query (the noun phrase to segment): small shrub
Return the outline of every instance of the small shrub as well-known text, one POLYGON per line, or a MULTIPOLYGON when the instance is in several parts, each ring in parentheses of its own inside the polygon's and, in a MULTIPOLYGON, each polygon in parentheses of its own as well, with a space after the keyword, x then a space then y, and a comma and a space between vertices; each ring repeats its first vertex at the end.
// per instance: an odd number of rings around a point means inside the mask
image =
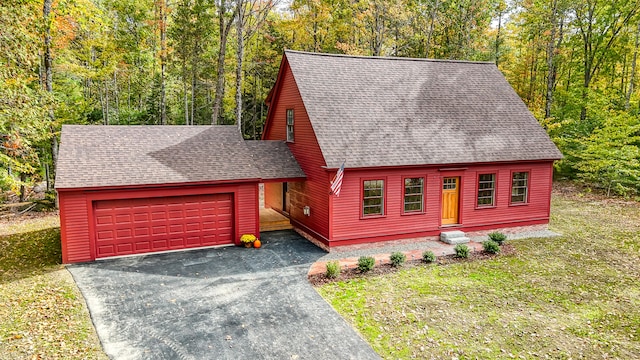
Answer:
POLYGON ((500 252, 500 247, 498 243, 492 240, 488 240, 483 243, 483 247, 485 252, 493 254, 496 254, 500 252))
POLYGON ((326 265, 326 272, 325 274, 327 278, 337 278, 339 275, 341 270, 340 269, 339 262, 337 261, 328 261, 326 265))
POLYGON ((406 255, 401 252, 393 252, 390 256, 390 261, 392 266, 395 267, 399 267, 403 265, 406 261, 406 255))
POLYGON ((456 257, 461 258, 468 258, 470 251, 469 247, 467 245, 463 244, 459 244, 454 247, 455 255, 456 257))
POLYGON ((423 261, 427 263, 431 263, 435 261, 436 259, 436 258, 435 254, 431 251, 425 251, 424 253, 423 251, 422 257, 423 261))
POLYGON ((358 260, 358 270, 364 273, 369 271, 373 269, 375 265, 375 260, 373 257, 367 256, 361 256, 358 260))
POLYGON ((489 240, 496 242, 498 245, 502 245, 503 243, 507 238, 508 237, 504 234, 500 232, 493 232, 488 234, 489 240))

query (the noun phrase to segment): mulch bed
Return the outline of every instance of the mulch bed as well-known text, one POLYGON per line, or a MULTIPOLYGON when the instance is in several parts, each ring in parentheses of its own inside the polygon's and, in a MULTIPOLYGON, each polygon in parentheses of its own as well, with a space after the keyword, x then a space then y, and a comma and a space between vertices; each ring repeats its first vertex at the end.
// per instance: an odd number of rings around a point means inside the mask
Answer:
POLYGON ((503 256, 509 256, 516 253, 515 247, 510 244, 506 243, 501 246, 501 252, 498 254, 491 254, 483 251, 471 253, 467 259, 462 259, 458 258, 454 255, 438 256, 434 263, 426 263, 420 260, 409 261, 405 262, 402 266, 397 268, 387 263, 381 265, 377 264, 371 271, 364 273, 360 272, 357 268, 351 269, 342 269, 337 278, 328 278, 323 274, 317 274, 308 276, 308 280, 313 286, 318 287, 330 283, 377 276, 389 274, 404 269, 421 266, 446 265, 464 262, 478 261, 483 260, 492 259, 503 256))

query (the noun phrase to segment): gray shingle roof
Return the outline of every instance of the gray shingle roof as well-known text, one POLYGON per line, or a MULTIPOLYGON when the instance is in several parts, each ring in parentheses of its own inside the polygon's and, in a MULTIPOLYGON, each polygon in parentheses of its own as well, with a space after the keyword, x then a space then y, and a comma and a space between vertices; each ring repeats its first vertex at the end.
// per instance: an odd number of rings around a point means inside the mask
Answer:
POLYGON ((306 177, 283 141, 267 141, 259 144, 254 141, 244 141, 235 126, 95 126, 63 125, 55 185, 57 189, 72 188, 201 182, 228 180, 298 178, 306 177))
POLYGON ((559 159, 562 155, 516 93, 493 63, 396 58, 364 57, 286 51, 285 56, 290 66, 326 162, 328 168, 338 168, 346 158, 345 167, 362 167, 489 162, 559 159))

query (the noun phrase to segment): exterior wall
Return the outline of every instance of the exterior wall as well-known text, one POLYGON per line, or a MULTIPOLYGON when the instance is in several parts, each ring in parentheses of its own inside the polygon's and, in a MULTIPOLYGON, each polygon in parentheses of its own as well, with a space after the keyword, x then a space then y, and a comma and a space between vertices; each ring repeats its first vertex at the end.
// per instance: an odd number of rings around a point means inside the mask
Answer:
POLYGON ((58 194, 60 206, 62 252, 63 263, 70 263, 92 261, 96 259, 94 246, 95 240, 93 202, 99 200, 163 197, 223 193, 232 193, 234 206, 234 228, 236 245, 239 245, 239 237, 244 233, 259 234, 258 183, 245 183, 241 184, 210 186, 171 186, 141 189, 74 191, 59 190, 58 194))
POLYGON ((271 104, 269 112, 268 124, 263 135, 263 140, 286 140, 286 109, 294 109, 294 142, 289 143, 289 147, 307 177, 305 182, 288 182, 288 189, 290 200, 290 207, 289 211, 292 224, 303 229, 319 239, 326 241, 329 237, 329 175, 322 166, 326 165, 301 97, 288 64, 285 62, 281 71, 279 89, 271 104), (310 206, 310 216, 303 215, 304 206, 310 206))
POLYGON ((331 197, 331 206, 332 210, 330 246, 336 246, 397 239, 439 235, 441 231, 454 230, 473 231, 539 224, 547 224, 549 220, 552 171, 552 162, 511 164, 465 165, 448 168, 442 167, 408 168, 402 169, 358 170, 346 169, 340 198, 331 197), (443 177, 460 176, 459 211, 459 225, 442 227, 441 222, 441 190, 443 177), (380 217, 362 218, 361 182, 368 179, 385 179, 385 215, 380 217), (425 204, 423 213, 403 214, 403 177, 425 177, 425 204), (481 208, 476 207, 477 189, 477 176, 482 173, 496 173, 495 207, 481 208), (510 205, 511 187, 511 175, 512 171, 529 171, 529 202, 522 205, 510 205))
POLYGON ((85 194, 80 192, 61 192, 58 193, 61 233, 62 259, 63 263, 68 263, 92 260, 90 241, 92 234, 89 233, 89 213, 87 201, 85 194))
POLYGON ((283 211, 283 184, 278 182, 274 183, 265 183, 264 185, 265 203, 265 207, 270 208, 277 209, 275 210, 283 211))

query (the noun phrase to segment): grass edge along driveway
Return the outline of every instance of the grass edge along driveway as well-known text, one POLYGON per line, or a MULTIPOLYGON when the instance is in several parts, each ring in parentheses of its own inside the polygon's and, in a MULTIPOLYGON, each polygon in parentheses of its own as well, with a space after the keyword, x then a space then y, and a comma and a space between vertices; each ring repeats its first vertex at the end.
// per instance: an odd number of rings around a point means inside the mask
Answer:
POLYGON ((557 238, 519 240, 512 242, 517 250, 515 255, 501 256, 490 260, 466 262, 443 266, 433 265, 408 268, 392 274, 327 284, 317 290, 344 317, 353 325, 383 358, 458 358, 462 359, 529 358, 583 358, 592 359, 611 358, 640 359, 640 204, 555 193, 553 200, 551 229, 565 235, 557 238))
POLYGON ((0 224, 0 311, 0 355, 4 359, 106 359, 94 329, 83 298, 70 274, 60 263, 60 236, 58 216, 52 213, 42 216, 10 222, 3 220, 0 224))

